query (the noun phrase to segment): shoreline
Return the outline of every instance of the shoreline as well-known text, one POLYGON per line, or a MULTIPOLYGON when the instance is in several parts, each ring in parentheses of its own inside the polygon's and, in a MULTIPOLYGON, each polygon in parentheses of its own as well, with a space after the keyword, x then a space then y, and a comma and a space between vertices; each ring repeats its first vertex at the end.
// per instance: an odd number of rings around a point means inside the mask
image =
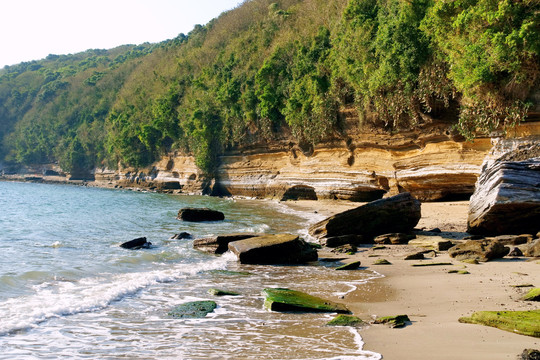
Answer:
MULTIPOLYGON (((424 260, 405 261, 403 256, 423 249, 410 245, 386 245, 386 249, 374 250, 369 246, 359 247, 357 254, 342 257, 348 257, 343 262, 361 261, 361 266, 380 273, 383 277, 371 281, 365 286, 350 293, 342 300, 354 313, 366 322, 376 316, 385 316, 407 314, 412 323, 401 329, 392 329, 384 325, 370 325, 359 332, 365 344, 364 350, 380 353, 384 359, 411 359, 420 360, 443 359, 469 359, 482 360, 515 359, 527 348, 540 349, 540 339, 512 333, 491 327, 458 323, 459 318, 483 310, 531 310, 540 308, 537 303, 519 300, 529 289, 516 288, 511 286, 527 283, 540 286, 537 282, 540 277, 540 266, 538 259, 516 258, 505 258, 476 265, 463 263, 449 257, 448 252, 440 252, 436 256, 430 255, 424 260), (410 265, 423 262, 451 262, 453 265, 414 267, 410 265), (393 265, 373 265, 374 261, 381 258, 389 260, 393 265), (449 274, 448 270, 460 270, 467 269, 471 274, 449 274)), ((440 228, 442 232, 438 235, 453 240, 460 239, 466 235, 466 223, 469 201, 422 203, 422 217, 417 227, 427 229, 440 228)), ((283 204, 295 209, 329 215, 361 205, 347 202, 290 201, 283 204)), ((322 256, 337 257, 332 253, 323 249, 322 256)))

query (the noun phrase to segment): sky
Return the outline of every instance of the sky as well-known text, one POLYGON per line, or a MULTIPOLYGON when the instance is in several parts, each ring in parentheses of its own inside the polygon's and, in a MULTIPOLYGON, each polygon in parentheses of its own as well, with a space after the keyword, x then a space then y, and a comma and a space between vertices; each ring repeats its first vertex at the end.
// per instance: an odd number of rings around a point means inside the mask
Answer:
POLYGON ((89 49, 107 49, 126 44, 140 44, 146 42, 154 43, 173 38, 182 33, 187 34, 197 24, 205 24, 222 12, 234 8, 244 1, 241 0, 0 0, 0 13, 2 17, 0 24, 0 68, 22 62, 41 59, 50 54, 60 55, 77 53, 89 49))

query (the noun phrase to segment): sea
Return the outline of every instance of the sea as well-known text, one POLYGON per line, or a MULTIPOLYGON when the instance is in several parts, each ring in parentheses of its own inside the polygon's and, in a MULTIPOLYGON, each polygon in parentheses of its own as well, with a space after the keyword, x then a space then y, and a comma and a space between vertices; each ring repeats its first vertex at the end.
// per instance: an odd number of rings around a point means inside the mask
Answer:
POLYGON ((195 239, 216 234, 247 232, 268 233, 292 233, 306 236, 309 224, 322 219, 318 214, 295 211, 277 201, 178 195, 79 186, 16 182, 0 182, 0 359, 381 359, 381 355, 364 349, 360 330, 352 327, 332 327, 324 325, 336 314, 272 312, 264 309, 262 289, 275 287, 288 288, 331 299, 339 299, 379 276, 367 270, 334 271, 335 263, 319 262, 304 266, 264 266, 240 265, 233 254, 211 255, 194 250, 191 240, 170 240, 175 233, 189 232, 195 239), (168 313, 177 305, 194 300, 215 300, 218 308, 203 319, 174 319, 168 313), (225 213, 226 221, 197 223, 176 220, 178 210, 185 207, 208 207, 225 213), (153 243, 149 249, 129 250, 119 247, 121 243, 143 236, 153 243), (207 292, 212 288, 238 292, 240 296, 214 297, 207 292))

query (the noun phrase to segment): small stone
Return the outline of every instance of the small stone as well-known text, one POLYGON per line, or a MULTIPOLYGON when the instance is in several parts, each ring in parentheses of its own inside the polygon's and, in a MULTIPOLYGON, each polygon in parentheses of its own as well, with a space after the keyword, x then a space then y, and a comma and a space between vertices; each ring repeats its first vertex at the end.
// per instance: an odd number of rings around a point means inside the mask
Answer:
POLYGON ((339 314, 333 319, 326 324, 328 326, 358 326, 363 324, 364 322, 359 318, 355 316, 339 314))
POLYGON ((419 253, 410 254, 405 257, 404 260, 421 260, 425 259, 424 253, 422 252, 417 252, 419 253))
POLYGON ((355 270, 359 268, 361 263, 360 261, 356 261, 351 263, 349 263, 341 266, 337 268, 335 269, 337 270, 355 270))
POLYGON ((409 316, 405 315, 398 315, 396 316, 389 316, 377 318, 374 322, 376 324, 386 324, 390 326, 392 328, 400 328, 405 326, 406 322, 410 322, 409 316))
POLYGON ((168 314, 168 315, 178 319, 183 318, 203 318, 209 313, 213 312, 217 308, 217 304, 213 301, 194 301, 181 304, 177 306, 172 310, 168 314))
POLYGON ((388 260, 384 259, 380 259, 376 260, 373 264, 374 265, 391 265, 391 264, 388 260))
POLYGON ((210 295, 219 296, 238 296, 239 294, 239 293, 223 290, 218 289, 214 288, 212 288, 208 290, 208 292, 210 295))

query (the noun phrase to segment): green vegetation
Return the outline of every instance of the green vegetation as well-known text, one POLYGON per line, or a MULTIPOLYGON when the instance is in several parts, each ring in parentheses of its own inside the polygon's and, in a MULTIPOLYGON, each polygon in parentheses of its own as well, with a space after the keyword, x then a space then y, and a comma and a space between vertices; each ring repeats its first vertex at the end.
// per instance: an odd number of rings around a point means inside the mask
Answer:
POLYGON ((469 317, 463 317, 458 320, 462 323, 479 324, 498 328, 502 330, 509 331, 514 333, 536 337, 540 337, 540 310, 532 310, 530 311, 480 311, 473 314, 469 317))
POLYGON ((0 161, 17 164, 56 162, 67 172, 83 173, 94 167, 144 167, 172 150, 194 155, 199 168, 211 177, 219 163, 219 154, 234 147, 285 139, 295 142, 308 152, 316 143, 342 137, 346 129, 341 110, 355 109, 361 126, 371 126, 390 131, 416 127, 435 121, 451 123, 466 137, 512 126, 525 118, 531 91, 540 83, 540 3, 535 0, 463 0, 445 1, 423 0, 250 0, 204 25, 198 25, 188 34, 157 44, 130 45, 108 50, 90 50, 76 55, 50 55, 45 59, 0 69, 0 161))
POLYGON ((333 319, 329 321, 326 325, 329 326, 360 326, 364 324, 363 320, 355 316, 351 315, 347 315, 339 314, 333 319))

